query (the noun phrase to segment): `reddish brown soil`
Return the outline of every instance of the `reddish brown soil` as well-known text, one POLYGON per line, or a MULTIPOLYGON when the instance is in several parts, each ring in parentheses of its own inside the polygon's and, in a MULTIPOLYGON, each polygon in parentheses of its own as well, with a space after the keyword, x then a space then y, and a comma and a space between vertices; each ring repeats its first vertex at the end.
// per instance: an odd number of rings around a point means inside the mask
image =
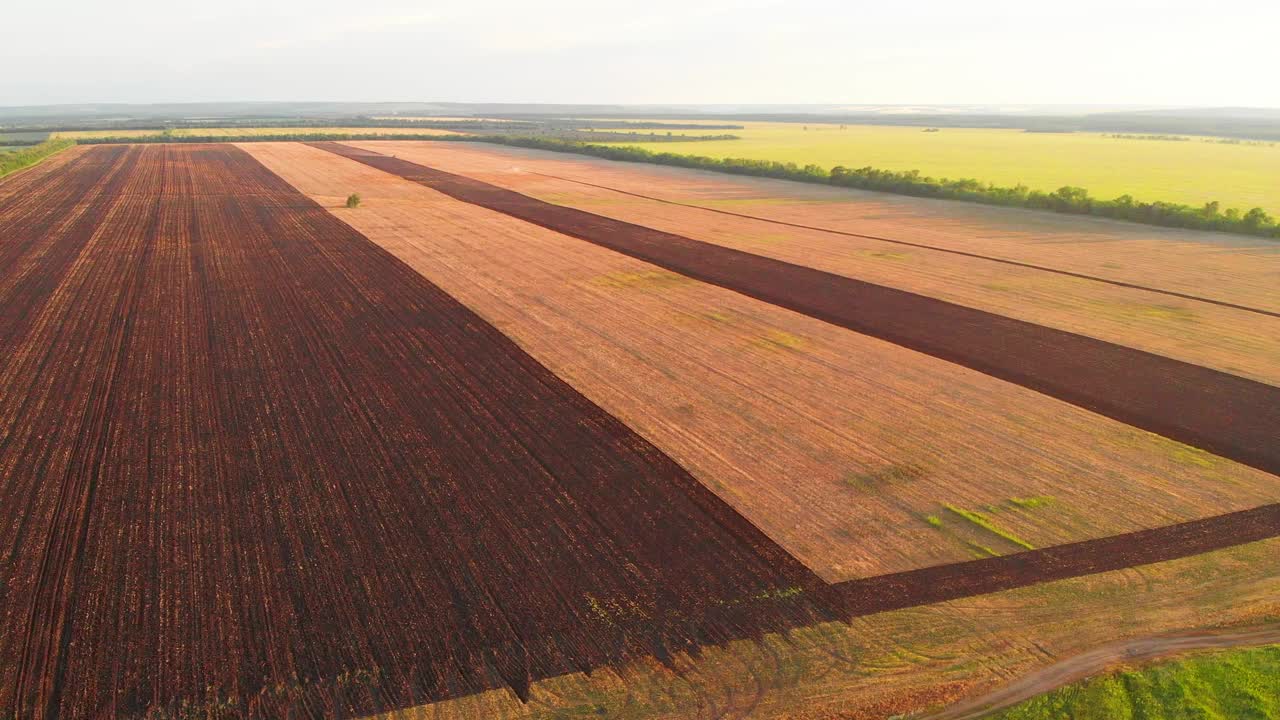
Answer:
POLYGON ((834 602, 852 615, 862 615, 966 597, 1056 580, 1165 561, 1239 544, 1280 536, 1280 503, 1252 509, 1153 529, 991 558, 951 564, 839 583, 829 587, 838 596, 834 602))
POLYGON ((627 254, 658 266, 1010 381, 1118 420, 1274 474, 1280 474, 1280 388, 1111 343, 680 236, 567 207, 554 205, 490 184, 339 143, 311 143, 318 147, 431 187, 447 195, 627 254))
POLYGON ((533 679, 682 651, 847 614, 861 614, 1160 560, 1280 534, 1277 506, 1103 540, 828 587, 646 441, 567 385, 471 311, 233 147, 180 145, 94 148, 53 174, 20 176, 0 187, 0 268, 0 471, 0 506, 22 509, 0 519, 0 712, 12 717, 340 717, 509 686, 522 696, 533 679))
POLYGON ((26 719, 134 716, 153 711, 280 718, 290 707, 306 715, 342 716, 509 685, 522 694, 532 678, 591 668, 813 621, 815 577, 664 455, 550 373, 493 327, 231 146, 153 146, 96 148, 49 182, 15 194, 3 209, 0 353, 8 359, 0 376, 0 507, 20 508, 0 521, 0 714, 26 719))

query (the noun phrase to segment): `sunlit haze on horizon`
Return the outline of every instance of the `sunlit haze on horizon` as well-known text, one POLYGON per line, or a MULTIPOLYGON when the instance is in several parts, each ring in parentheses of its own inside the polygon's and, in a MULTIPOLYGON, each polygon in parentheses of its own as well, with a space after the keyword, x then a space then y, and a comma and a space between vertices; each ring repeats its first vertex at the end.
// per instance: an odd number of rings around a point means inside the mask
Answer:
POLYGON ((247 0, 192 4, 143 0, 122 4, 72 0, 60 4, 18 3, 4 11, 10 31, 0 49, 0 105, 97 102, 454 100, 471 102, 670 103, 1092 104, 1280 107, 1280 88, 1263 73, 1280 66, 1280 3, 1227 0, 1223 2, 1134 0, 1039 3, 999 0, 969 2, 853 3, 836 0, 654 0, 632 4, 579 0, 544 0, 539 2, 425 3, 402 0, 277 0, 268 4, 247 0))

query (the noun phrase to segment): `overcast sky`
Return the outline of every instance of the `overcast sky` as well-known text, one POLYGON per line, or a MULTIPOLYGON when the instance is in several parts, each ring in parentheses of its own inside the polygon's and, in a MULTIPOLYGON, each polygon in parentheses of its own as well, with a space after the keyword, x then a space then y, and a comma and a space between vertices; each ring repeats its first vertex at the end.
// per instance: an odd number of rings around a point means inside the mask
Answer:
POLYGON ((1280 107, 1280 3, 1273 0, 1070 0, 971 0, 898 2, 842 0, 557 0, 414 2, 407 0, 125 0, 65 0, 61 2, 14 2, 4 8, 5 38, 0 45, 0 105, 93 102, 292 100, 643 103, 1125 104, 1280 107))

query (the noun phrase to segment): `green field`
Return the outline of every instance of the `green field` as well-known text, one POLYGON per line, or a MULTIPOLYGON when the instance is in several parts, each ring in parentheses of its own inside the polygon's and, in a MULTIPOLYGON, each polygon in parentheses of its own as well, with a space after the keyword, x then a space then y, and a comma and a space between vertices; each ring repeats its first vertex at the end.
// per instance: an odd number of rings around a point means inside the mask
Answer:
POLYGON ((1169 720, 1191 718, 1202 720, 1231 720, 1280 718, 1280 645, 1256 648, 1214 652, 1134 670, 1121 671, 1068 686, 989 716, 990 720, 1057 720, 1064 717, 1079 720, 1169 720))
POLYGON ((1096 198, 1109 199, 1126 194, 1145 201, 1161 200, 1198 206, 1215 199, 1225 207, 1261 207, 1274 215, 1280 213, 1280 144, 1223 144, 1212 138, 1191 138, 1182 142, 1136 139, 1116 139, 1093 133, 1035 133, 1013 130, 943 128, 933 133, 917 127, 775 123, 743 123, 746 129, 728 131, 743 138, 735 141, 682 142, 678 145, 629 142, 615 144, 646 146, 655 151, 725 158, 734 157, 854 168, 867 166, 894 171, 918 170, 933 177, 970 178, 1003 186, 1022 184, 1036 190, 1052 191, 1066 184, 1086 188, 1096 198))

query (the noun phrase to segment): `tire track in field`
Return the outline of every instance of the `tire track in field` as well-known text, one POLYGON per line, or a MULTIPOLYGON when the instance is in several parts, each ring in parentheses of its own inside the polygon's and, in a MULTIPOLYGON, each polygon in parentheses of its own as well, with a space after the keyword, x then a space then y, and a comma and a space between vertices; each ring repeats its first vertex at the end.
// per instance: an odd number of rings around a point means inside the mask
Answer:
POLYGON ((1280 474, 1280 387, 1092 338, 916 294, 697 240, 538 200, 495 185, 332 141, 308 144, 424 185, 456 199, 499 212, 649 262, 663 268, 999 378, 1111 418, 1273 474, 1280 474))
POLYGON ((914 716, 920 720, 974 720, 1107 670, 1115 665, 1145 662, 1196 651, 1276 644, 1280 642, 1280 626, 1262 626, 1240 629, 1235 628, 1181 633, 1119 641, 1063 660, 1029 674, 982 696, 965 700, 935 712, 914 716))
POLYGON ((893 244, 988 261, 1011 266, 1034 270, 1126 288, 1164 295, 1272 317, 1280 318, 1280 312, 1238 304, 1206 297, 1148 286, 1035 264, 939 246, 800 223, 736 212, 642 194, 613 187, 546 173, 525 170, 530 174, 609 191, 646 200, 777 225, 893 244))

